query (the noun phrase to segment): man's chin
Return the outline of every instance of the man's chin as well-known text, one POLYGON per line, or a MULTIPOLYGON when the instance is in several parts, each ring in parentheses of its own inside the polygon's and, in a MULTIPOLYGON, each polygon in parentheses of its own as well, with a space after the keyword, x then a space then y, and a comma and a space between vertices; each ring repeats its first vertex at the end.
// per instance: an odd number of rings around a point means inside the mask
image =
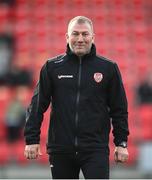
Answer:
POLYGON ((75 51, 75 54, 78 56, 83 56, 88 53, 85 52, 83 51, 75 51))

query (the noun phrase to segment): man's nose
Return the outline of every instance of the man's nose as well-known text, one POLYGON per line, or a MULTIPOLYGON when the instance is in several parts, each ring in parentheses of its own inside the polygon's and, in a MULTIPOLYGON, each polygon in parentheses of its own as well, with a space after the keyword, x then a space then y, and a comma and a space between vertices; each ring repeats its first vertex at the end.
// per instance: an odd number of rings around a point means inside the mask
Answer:
POLYGON ((83 41, 83 37, 82 34, 79 34, 78 38, 78 42, 82 42, 83 41))

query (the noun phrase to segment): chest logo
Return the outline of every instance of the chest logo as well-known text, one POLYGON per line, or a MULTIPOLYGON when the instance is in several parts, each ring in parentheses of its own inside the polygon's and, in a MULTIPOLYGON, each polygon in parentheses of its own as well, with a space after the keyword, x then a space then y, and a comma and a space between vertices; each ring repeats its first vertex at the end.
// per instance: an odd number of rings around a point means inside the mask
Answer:
POLYGON ((96 73, 94 73, 94 80, 98 83, 100 83, 101 82, 103 78, 103 74, 98 72, 96 73))
POLYGON ((73 75, 58 75, 58 79, 67 78, 73 78, 73 75))

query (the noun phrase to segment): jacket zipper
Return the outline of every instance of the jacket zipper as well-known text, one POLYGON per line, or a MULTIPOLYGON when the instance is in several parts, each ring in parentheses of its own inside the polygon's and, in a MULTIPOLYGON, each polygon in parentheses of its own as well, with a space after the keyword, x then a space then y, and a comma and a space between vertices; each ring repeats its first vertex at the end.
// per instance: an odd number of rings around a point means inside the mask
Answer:
MULTIPOLYGON (((76 110, 75 121, 76 129, 77 131, 78 123, 78 119, 79 117, 78 112, 78 108, 80 97, 80 91, 81 77, 81 68, 82 60, 80 56, 79 60, 79 64, 78 77, 78 86, 76 87, 78 87, 76 99, 76 110)), ((75 141, 75 147, 79 146, 78 145, 78 141, 77 132, 76 130, 75 141)))

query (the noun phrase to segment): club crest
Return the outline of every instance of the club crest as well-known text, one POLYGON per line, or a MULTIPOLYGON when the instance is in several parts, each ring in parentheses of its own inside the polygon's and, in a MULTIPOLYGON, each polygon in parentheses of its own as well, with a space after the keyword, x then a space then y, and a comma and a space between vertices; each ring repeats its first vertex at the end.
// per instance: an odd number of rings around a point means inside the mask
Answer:
POLYGON ((101 73, 94 73, 94 80, 98 83, 100 83, 101 82, 103 78, 103 74, 101 73))

